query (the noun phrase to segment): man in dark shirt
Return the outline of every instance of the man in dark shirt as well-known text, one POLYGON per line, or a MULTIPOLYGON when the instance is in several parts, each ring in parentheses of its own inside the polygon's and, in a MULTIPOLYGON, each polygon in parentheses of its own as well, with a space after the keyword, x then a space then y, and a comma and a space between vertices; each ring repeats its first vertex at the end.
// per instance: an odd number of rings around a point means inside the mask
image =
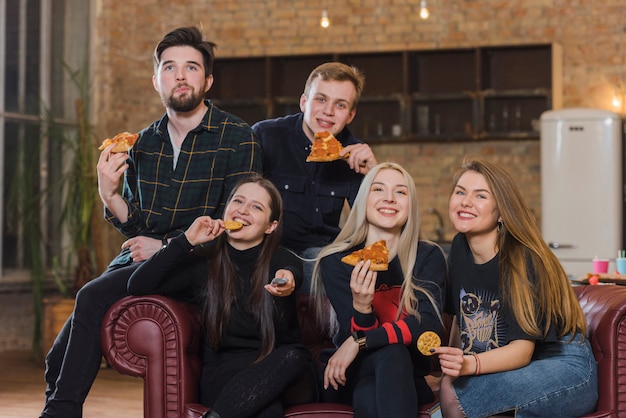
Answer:
POLYGON ((165 115, 141 132, 137 141, 129 153, 111 153, 113 146, 106 147, 100 156, 97 167, 100 196, 105 208, 105 219, 119 230, 127 239, 122 245, 122 251, 109 265, 106 271, 83 287, 77 294, 74 311, 59 334, 46 359, 46 401, 41 417, 78 418, 82 416, 82 406, 99 369, 101 360, 100 327, 103 317, 111 305, 128 294, 127 280, 140 264, 168 244, 167 240, 180 234, 199 216, 221 217, 230 189, 243 177, 261 170, 260 149, 251 129, 244 121, 215 107, 205 97, 213 82, 214 43, 203 40, 200 31, 194 27, 176 29, 165 36, 155 48, 153 86, 159 93, 166 110, 165 115), (124 180, 122 195, 118 192, 122 176, 124 180))
MULTIPOLYGON (((300 102, 301 113, 256 123, 252 127, 262 148, 264 175, 273 181, 282 194, 284 209, 283 245, 307 259, 313 259, 322 247, 330 243, 338 235, 340 218, 345 202, 352 205, 363 176, 377 163, 371 148, 351 134, 347 126, 355 117, 357 104, 364 86, 364 77, 356 68, 337 62, 329 62, 316 67, 308 77, 300 102), (329 131, 345 146, 340 155, 350 154, 348 158, 339 161, 319 163, 306 162, 316 132, 329 131)), ((303 291, 307 288, 310 278, 310 266, 305 263, 303 291)))

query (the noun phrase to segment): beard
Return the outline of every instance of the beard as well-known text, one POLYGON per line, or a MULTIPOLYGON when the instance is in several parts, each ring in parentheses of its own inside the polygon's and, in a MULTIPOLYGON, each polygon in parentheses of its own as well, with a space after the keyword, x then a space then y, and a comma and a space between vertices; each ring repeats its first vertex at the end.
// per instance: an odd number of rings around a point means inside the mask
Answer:
POLYGON ((204 98, 204 93, 200 94, 196 93, 194 88, 187 93, 177 97, 172 94, 168 97, 163 97, 163 102, 166 108, 169 108, 176 112, 187 112, 191 111, 195 109, 203 102, 204 98))

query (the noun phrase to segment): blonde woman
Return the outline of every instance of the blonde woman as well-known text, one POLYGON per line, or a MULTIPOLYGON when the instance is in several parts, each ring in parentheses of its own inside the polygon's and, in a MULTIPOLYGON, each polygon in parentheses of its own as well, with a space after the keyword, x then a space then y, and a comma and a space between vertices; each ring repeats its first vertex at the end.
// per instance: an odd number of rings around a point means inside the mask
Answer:
POLYGON ((523 200, 519 190, 507 171, 487 161, 467 159, 455 177, 454 188, 449 201, 449 216, 458 232, 450 249, 446 311, 456 316, 451 335, 451 347, 436 348, 444 375, 441 385, 440 397, 444 417, 466 417, 477 418, 503 414, 514 414, 518 417, 554 416, 565 417, 579 416, 593 411, 597 400, 597 369, 591 348, 585 336, 585 318, 565 273, 555 256, 545 243, 533 216, 523 200))
POLYGON ((327 362, 323 377, 325 393, 337 391, 339 400, 353 405, 356 417, 413 417, 417 415, 418 405, 432 400, 432 393, 424 379, 430 370, 430 357, 420 354, 415 345, 420 333, 427 331, 442 332, 441 314, 446 268, 444 253, 434 244, 419 240, 419 223, 416 190, 412 178, 404 168, 394 163, 382 163, 372 168, 364 178, 345 226, 334 241, 320 252, 315 268, 311 291, 319 302, 326 293, 336 314, 338 331, 334 339, 337 349, 327 362), (341 258, 355 250, 384 239, 389 251, 389 267, 387 271, 369 271, 369 262, 361 262, 352 267, 341 262, 341 258))

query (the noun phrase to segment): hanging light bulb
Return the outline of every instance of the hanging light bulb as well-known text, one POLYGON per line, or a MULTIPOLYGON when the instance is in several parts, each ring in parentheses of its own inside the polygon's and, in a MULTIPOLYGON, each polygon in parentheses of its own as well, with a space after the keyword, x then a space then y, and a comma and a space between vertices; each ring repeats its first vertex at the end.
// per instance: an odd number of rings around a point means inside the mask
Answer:
POLYGON ((614 96, 612 100, 612 104, 615 109, 619 109, 621 106, 621 102, 620 98, 616 95, 617 96, 614 96))
POLYGON ((426 4, 426 0, 421 0, 420 3, 420 17, 424 20, 428 18, 430 14, 426 4))
POLYGON ((320 20, 320 26, 323 28, 328 28, 330 25, 330 20, 328 16, 328 13, 326 9, 323 9, 322 12, 322 16, 320 20))
POLYGON ((612 100, 612 106, 617 110, 621 110, 622 106, 623 94, 623 89, 620 83, 614 90, 614 92, 612 100))

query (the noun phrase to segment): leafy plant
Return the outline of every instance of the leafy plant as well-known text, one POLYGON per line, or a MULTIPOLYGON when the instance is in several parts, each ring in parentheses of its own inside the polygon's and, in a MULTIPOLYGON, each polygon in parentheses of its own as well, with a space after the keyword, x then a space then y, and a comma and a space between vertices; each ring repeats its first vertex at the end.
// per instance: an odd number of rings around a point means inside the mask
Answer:
POLYGON ((8 163, 15 166, 15 178, 10 182, 7 197, 7 230, 12 228, 16 235, 21 237, 24 268, 29 268, 34 302, 34 325, 33 348, 36 353, 40 352, 44 294, 52 279, 61 296, 71 296, 94 277, 94 261, 92 240, 93 222, 97 200, 96 149, 93 131, 89 121, 89 85, 86 71, 75 71, 64 64, 67 73, 78 94, 75 104, 77 127, 57 122, 49 110, 45 111, 44 118, 37 124, 26 125, 23 130, 24 141, 16 141, 17 157, 8 163), (46 256, 53 246, 44 240, 42 213, 46 215, 51 203, 55 198, 58 220, 59 239, 64 237, 70 248, 57 248, 61 255, 46 256), (54 180, 46 180, 48 176, 42 176, 41 165, 42 152, 52 150, 62 159, 51 164, 62 164, 62 173, 54 180))
POLYGON ((77 291, 94 277, 94 266, 92 250, 92 223, 95 206, 98 201, 97 191, 96 158, 94 137, 89 120, 88 100, 89 96, 89 85, 86 71, 74 71, 65 65, 70 78, 79 91, 79 97, 75 102, 78 130, 75 137, 65 141, 65 148, 74 156, 67 174, 67 178, 63 183, 65 187, 64 193, 65 197, 61 220, 68 230, 71 243, 76 260, 73 283, 73 290, 77 291))
POLYGON ((19 259, 18 263, 23 265, 29 269, 34 302, 34 331, 32 345, 34 352, 39 349, 41 341, 41 335, 40 331, 42 321, 43 307, 41 302, 44 292, 46 271, 45 267, 43 234, 41 228, 41 216, 45 199, 46 188, 41 186, 39 172, 41 149, 40 142, 25 140, 38 132, 38 127, 33 125, 23 127, 16 144, 17 158, 7 162, 11 165, 10 172, 16 173, 13 179, 8 185, 6 223, 7 233, 16 236, 22 236, 23 240, 17 240, 17 244, 22 250, 16 250, 19 259))

